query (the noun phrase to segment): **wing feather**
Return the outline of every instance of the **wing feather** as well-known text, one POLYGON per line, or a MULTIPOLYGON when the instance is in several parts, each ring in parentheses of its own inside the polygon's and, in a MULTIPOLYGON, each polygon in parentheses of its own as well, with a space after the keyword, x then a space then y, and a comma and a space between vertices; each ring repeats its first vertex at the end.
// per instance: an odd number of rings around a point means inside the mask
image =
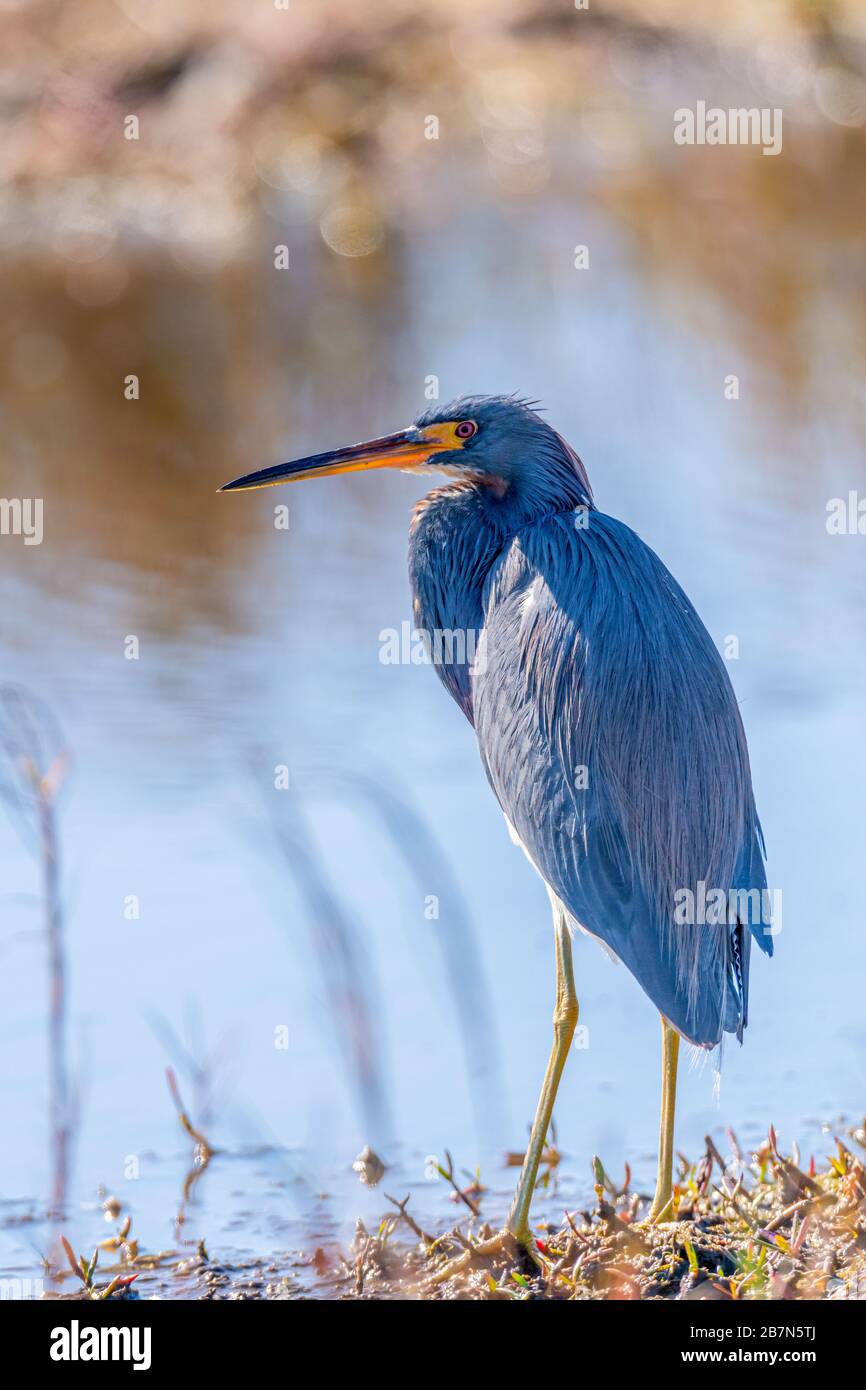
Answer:
MULTIPOLYGON (((484 592, 485 650, 471 678, 474 720, 486 772, 505 814, 553 892, 586 930, 602 939, 623 960, 664 1014, 691 1040, 709 1045, 718 1041, 723 1028, 740 1032, 745 1021, 749 934, 735 938, 736 920, 678 925, 674 913, 680 890, 766 888, 744 731, 727 670, 692 605, 655 553, 623 524, 594 510, 548 517, 515 535, 489 574, 484 592)), ((771 954, 773 939, 758 928, 758 943, 771 954)))

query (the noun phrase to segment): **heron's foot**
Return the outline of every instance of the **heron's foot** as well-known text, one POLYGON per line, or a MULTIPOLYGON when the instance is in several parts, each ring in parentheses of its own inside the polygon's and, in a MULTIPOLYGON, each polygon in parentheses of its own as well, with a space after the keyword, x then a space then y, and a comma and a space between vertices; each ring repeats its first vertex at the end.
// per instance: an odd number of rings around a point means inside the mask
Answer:
POLYGON ((541 1262, 535 1253, 533 1237, 529 1231, 516 1236, 507 1226, 495 1235, 472 1246, 444 1264, 429 1277, 428 1286, 433 1287, 444 1283, 456 1276, 486 1262, 510 1265, 528 1277, 534 1277, 540 1272, 541 1262))
POLYGON ((657 1192, 655 1196, 644 1224, 648 1226, 674 1222, 676 1218, 673 1207, 673 1197, 671 1193, 666 1194, 657 1192))

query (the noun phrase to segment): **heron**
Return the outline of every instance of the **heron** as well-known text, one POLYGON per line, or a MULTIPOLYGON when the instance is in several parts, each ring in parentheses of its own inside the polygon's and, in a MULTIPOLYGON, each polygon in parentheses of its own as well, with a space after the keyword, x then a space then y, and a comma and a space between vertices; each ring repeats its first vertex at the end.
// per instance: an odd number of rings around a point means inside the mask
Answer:
MULTIPOLYGON (((736 698, 723 660, 690 600, 654 551, 629 527, 597 508, 582 459, 530 401, 515 396, 474 395, 423 411, 412 425, 382 437, 262 469, 229 482, 221 491, 238 491, 359 470, 394 468, 447 476, 415 506, 410 525, 409 569, 415 625, 424 634, 471 634, 472 642, 432 645, 437 676, 475 730, 482 766, 511 833, 545 883, 552 911, 555 976, 553 1040, 518 1184, 504 1230, 475 1251, 507 1250, 537 1260, 530 1222, 531 1204, 558 1088, 579 1017, 571 943, 576 928, 594 938, 632 973, 660 1014, 662 1074, 657 1176, 648 1223, 671 1219, 675 1104, 680 1039, 710 1051, 730 1032, 741 1042, 748 1018, 750 939, 773 954, 773 927, 753 905, 766 902, 765 846, 754 797, 746 738, 736 698), (712 893, 715 911, 697 914, 687 907, 712 893)), ((447 1268, 467 1263, 468 1251, 447 1268)))

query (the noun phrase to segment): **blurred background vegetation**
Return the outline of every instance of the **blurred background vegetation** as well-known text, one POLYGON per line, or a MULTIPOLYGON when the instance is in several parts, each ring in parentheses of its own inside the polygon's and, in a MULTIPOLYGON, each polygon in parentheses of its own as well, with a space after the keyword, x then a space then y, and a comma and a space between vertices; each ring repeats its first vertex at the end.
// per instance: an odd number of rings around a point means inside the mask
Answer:
MULTIPOLYGON (((202 563, 213 575, 239 537, 235 514, 203 494, 194 512, 171 505, 172 492, 208 467, 208 483, 234 474, 239 462, 272 459, 297 427, 333 405, 333 376, 356 403, 402 386, 409 269, 407 244, 422 233, 430 277, 476 206, 495 199, 504 218, 520 219, 541 202, 548 210, 548 234, 523 293, 541 292, 570 274, 568 230, 562 225, 570 199, 590 200, 628 244, 648 292, 711 335, 722 319, 776 370, 790 410, 804 392, 822 392, 829 410, 862 408, 834 367, 865 349, 862 240, 866 131, 866 15, 857 0, 729 0, 720 8, 676 0, 594 0, 589 9, 525 0, 346 3, 342 0, 207 4, 189 0, 95 0, 89 4, 6 3, 1 23, 9 63, 2 80, 3 393, 9 428, 3 467, 50 475, 74 533, 92 560, 134 562, 165 595, 165 624, 229 615, 230 595, 196 577, 202 563), (676 147, 671 139, 672 108, 698 99, 784 107, 784 158, 676 147), (144 382, 142 408, 130 410, 117 383, 128 370, 144 382), (292 264, 282 283, 273 271, 274 245, 288 244, 292 264), (124 139, 124 117, 139 117, 139 140, 124 139), (424 139, 428 113, 441 122, 438 142, 424 139)), ((510 268, 494 230, 488 252, 507 282, 510 268)), ((451 305, 453 333, 461 329, 460 302, 451 305)), ((66 550, 54 555, 68 582, 66 550)))

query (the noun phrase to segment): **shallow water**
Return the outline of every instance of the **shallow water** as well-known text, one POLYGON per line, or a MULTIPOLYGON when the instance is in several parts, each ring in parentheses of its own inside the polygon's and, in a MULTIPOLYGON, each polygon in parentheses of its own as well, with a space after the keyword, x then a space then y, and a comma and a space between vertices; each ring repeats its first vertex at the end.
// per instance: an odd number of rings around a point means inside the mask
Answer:
MULTIPOLYGON (((296 277, 275 296, 270 275, 247 265, 202 279, 140 264, 123 313, 85 313, 52 290, 52 274, 30 264, 33 329, 61 347, 53 381, 17 383, 32 415, 8 468, 26 468, 45 499, 45 543, 35 548, 4 537, 3 674, 44 696, 61 719, 74 762, 62 806, 62 848, 70 975, 70 1048, 82 1109, 65 1230, 85 1249, 106 1232, 95 1204, 100 1187, 119 1196, 147 1250, 175 1244, 173 1221, 189 1156, 163 1076, 174 1065, 193 1119, 225 1150, 198 1184, 184 1238, 251 1255, 349 1242, 356 1218, 379 1219, 384 1198, 357 1183, 350 1161, 369 1140, 394 1167, 383 1187, 442 1222, 450 1211, 443 1185, 426 1180, 427 1158, 450 1148, 458 1168, 481 1168, 501 1204, 511 1181, 501 1153, 524 1142, 549 1044, 553 960, 545 893, 510 840, 481 770, 470 730, 424 666, 381 664, 381 633, 409 618, 404 534, 420 480, 393 474, 340 478, 283 494, 215 497, 217 485, 254 466, 398 427, 423 405, 423 378, 437 373, 443 400, 464 390, 517 390, 537 397, 586 462, 599 505, 637 529, 683 583, 719 646, 735 634, 740 655, 728 664, 749 737, 756 793, 784 918, 773 962, 753 954, 752 1015, 745 1048, 726 1046, 717 1100, 712 1062, 683 1068, 677 1144, 694 1155, 706 1131, 756 1142, 770 1121, 807 1153, 846 1116, 861 1114, 866 1094, 862 904, 866 572, 862 537, 827 534, 826 500, 866 486, 858 420, 861 361, 852 350, 846 284, 818 276, 794 314, 763 317, 761 293, 779 260, 758 209, 725 234, 701 211, 649 251, 644 229, 663 225, 664 185, 636 228, 628 209, 650 174, 582 175, 565 135, 549 149, 553 175, 529 198, 475 185, 473 164, 438 165, 427 208, 390 247, 385 267, 335 275, 299 205, 271 206, 265 244, 282 216, 292 224, 296 277), (318 865, 343 903, 381 1058, 381 1119, 364 1112, 325 980, 311 906, 275 840, 284 797, 308 822, 318 865), (441 877, 410 872, 372 809, 327 778, 353 768, 408 796, 446 855, 472 923, 490 1022, 468 1065, 442 939, 459 904, 443 896, 438 921, 425 916, 425 898, 443 893, 441 877), (754 312, 716 284, 707 267, 739 237, 754 259, 739 271, 754 312), (143 377, 142 401, 118 405, 114 379, 129 360, 143 377), (591 273, 571 268, 575 241, 592 245, 591 273), (290 530, 273 529, 273 502, 290 503, 290 530), (819 361, 808 348, 815 317, 824 325, 819 361), (274 765, 290 768, 289 791, 273 790, 274 765), (739 374, 740 399, 724 399, 727 373, 739 374), (139 660, 123 658, 128 634, 140 638, 139 660), (140 899, 138 920, 123 915, 129 894, 140 899)), ((555 1114, 567 1176, 558 1203, 587 1198, 594 1152, 616 1178, 628 1162, 642 1185, 652 1180, 658 1097, 658 1018, 632 979, 581 938, 574 961, 588 1046, 571 1057, 555 1114)), ((0 839, 5 902, 0 1014, 6 1140, 0 1162, 0 1267, 23 1274, 47 1246, 46 973, 38 927, 38 869, 4 819, 0 839)), ((846 232, 828 219, 809 264, 831 262, 846 232)))

